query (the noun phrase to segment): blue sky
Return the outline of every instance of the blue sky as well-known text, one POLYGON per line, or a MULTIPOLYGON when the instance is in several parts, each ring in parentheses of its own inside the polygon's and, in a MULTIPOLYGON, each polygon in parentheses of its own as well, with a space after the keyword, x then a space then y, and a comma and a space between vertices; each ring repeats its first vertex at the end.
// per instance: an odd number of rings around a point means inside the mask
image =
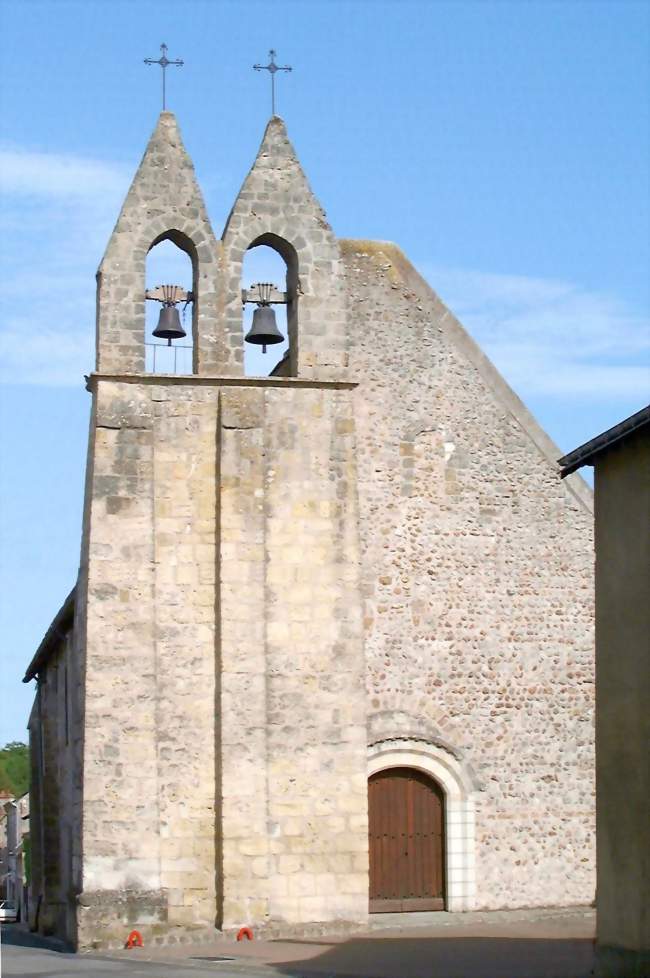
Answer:
MULTIPOLYGON (((3 686, 0 710, 0 743, 23 735, 33 691, 19 684, 26 664, 77 574, 89 402, 82 379, 93 367, 95 284, 93 275, 160 108, 160 70, 143 64, 144 57, 157 57, 161 40, 186 67, 169 70, 168 103, 179 120, 217 235, 257 149, 269 112, 269 77, 251 70, 273 47, 294 72, 278 77, 278 106, 311 182, 338 236, 396 240, 467 327, 561 448, 565 452, 643 406, 650 399, 649 80, 650 4, 631 2, 355 2, 124 2, 0 0, 3 53, 0 75, 1 143, 0 432, 0 583, 3 686)), ((173 258, 161 252, 152 274, 172 274, 173 258)))

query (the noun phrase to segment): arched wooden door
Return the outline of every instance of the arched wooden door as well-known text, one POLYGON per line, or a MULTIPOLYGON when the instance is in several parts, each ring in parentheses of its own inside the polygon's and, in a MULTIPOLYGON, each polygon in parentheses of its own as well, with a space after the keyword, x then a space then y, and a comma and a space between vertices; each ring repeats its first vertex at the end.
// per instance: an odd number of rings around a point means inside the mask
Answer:
POLYGON ((408 768, 393 768, 373 774, 369 780, 369 796, 370 912, 388 912, 444 909, 444 796, 442 790, 433 780, 417 770, 408 768))

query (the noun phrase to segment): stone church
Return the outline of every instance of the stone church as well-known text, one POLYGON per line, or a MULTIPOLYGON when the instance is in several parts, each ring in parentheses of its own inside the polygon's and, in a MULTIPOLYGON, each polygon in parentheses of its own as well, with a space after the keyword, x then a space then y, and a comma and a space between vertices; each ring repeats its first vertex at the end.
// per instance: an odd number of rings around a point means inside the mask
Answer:
POLYGON ((467 333, 395 244, 337 239, 307 181, 280 118, 273 116, 220 239, 216 238, 173 114, 162 112, 127 196, 97 274, 97 366, 86 382, 92 401, 79 577, 28 667, 25 680, 37 679, 37 695, 31 717, 33 866, 31 926, 83 947, 120 945, 134 926, 151 942, 249 927, 259 934, 307 934, 363 926, 370 912, 491 909, 589 904, 594 896, 593 573, 591 492, 577 475, 560 481, 557 449, 467 333), (186 373, 150 373, 145 362, 145 262, 150 248, 169 239, 191 258, 193 362, 186 373), (286 304, 289 350, 268 376, 246 376, 243 365, 242 263, 248 249, 270 245, 286 263, 286 277, 273 294, 286 304))

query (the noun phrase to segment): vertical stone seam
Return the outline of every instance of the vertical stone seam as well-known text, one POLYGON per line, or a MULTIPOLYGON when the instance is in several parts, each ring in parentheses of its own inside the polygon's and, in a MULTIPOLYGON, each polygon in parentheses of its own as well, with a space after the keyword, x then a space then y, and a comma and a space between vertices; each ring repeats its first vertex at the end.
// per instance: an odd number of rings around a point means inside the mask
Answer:
POLYGON ((153 580, 151 585, 153 608, 153 637, 154 689, 154 720, 156 759, 156 795, 155 800, 158 830, 159 834, 157 852, 158 874, 159 888, 162 892, 162 852, 160 832, 161 828, 160 784, 161 776, 160 767, 161 763, 160 718, 160 695, 158 642, 159 638, 158 604, 157 587, 158 573, 157 528, 156 495, 157 476, 156 469, 156 447, 158 418, 154 409, 154 403, 168 404, 164 401, 152 403, 151 485, 152 527, 152 570, 153 580))
POLYGON ((221 555, 222 535, 221 471, 223 444, 222 429, 222 399, 223 393, 220 389, 217 394, 216 407, 215 452, 215 556, 214 641, 215 689, 214 698, 214 759, 215 791, 214 804, 215 858, 215 926, 220 930, 223 925, 224 890, 223 843, 223 764, 222 760, 223 738, 222 676, 223 668, 223 658, 221 616, 222 612, 221 591, 221 572, 222 560, 221 555))
POLYGON ((264 568, 263 599, 264 605, 263 609, 264 633, 263 645, 264 677, 264 759, 266 790, 265 807, 267 854, 266 898, 267 916, 271 916, 270 868, 271 854, 269 842, 271 826, 270 797, 271 787, 269 775, 269 726, 268 721, 270 704, 268 635, 268 624, 269 588, 268 580, 269 554, 267 545, 268 503, 267 489, 269 476, 270 437, 267 424, 268 402, 268 392, 265 388, 262 393, 262 458, 261 462, 262 472, 262 488, 263 494, 261 502, 263 561, 264 568))

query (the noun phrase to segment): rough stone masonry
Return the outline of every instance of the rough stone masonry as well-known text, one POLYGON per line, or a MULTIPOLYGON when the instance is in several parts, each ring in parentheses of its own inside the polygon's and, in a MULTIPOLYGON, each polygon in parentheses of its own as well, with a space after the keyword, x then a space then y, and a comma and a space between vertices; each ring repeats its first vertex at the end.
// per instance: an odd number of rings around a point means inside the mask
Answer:
POLYGON ((593 898, 593 566, 590 492, 578 476, 559 482, 554 446, 448 310, 394 244, 337 240, 311 191, 280 119, 273 117, 220 240, 216 240, 174 117, 163 112, 131 186, 98 272, 97 368, 88 381, 92 407, 80 571, 64 643, 60 627, 48 633, 27 674, 39 678, 39 703, 31 718, 32 738, 42 738, 44 758, 67 758, 77 777, 35 777, 48 834, 41 869, 37 928, 61 934, 80 947, 119 945, 133 926, 165 941, 248 927, 274 934, 361 926, 368 915, 368 776, 383 770, 413 768, 433 779, 444 794, 444 902, 450 911, 583 904, 593 898), (145 267, 148 250, 167 238, 187 252, 193 266, 193 374, 145 373, 145 267), (244 376, 241 263, 247 249, 262 244, 276 248, 287 264, 289 354, 269 377, 244 376))

